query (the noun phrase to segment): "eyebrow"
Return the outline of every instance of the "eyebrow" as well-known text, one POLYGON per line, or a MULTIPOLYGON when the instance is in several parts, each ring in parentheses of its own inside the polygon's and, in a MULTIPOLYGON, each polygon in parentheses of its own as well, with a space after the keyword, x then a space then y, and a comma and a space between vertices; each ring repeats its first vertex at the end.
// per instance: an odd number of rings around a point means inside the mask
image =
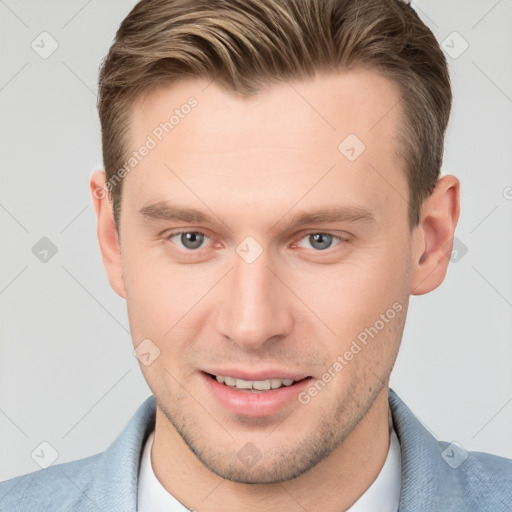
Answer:
POLYGON ((374 214, 367 208, 359 206, 336 206, 313 211, 300 211, 291 217, 289 224, 293 226, 298 226, 308 224, 334 222, 354 222, 363 221, 367 222, 376 220, 374 214))
MULTIPOLYGON (((292 216, 290 220, 285 223, 291 227, 297 227, 306 224, 313 224, 333 222, 370 222, 375 221, 375 215, 366 207, 351 205, 345 206, 333 206, 311 211, 299 211, 292 216)), ((197 209, 187 208, 172 204, 167 201, 160 201, 142 208, 138 211, 142 216, 149 220, 180 221, 190 223, 208 223, 212 225, 220 225, 222 221, 197 209)), ((282 221, 281 218, 274 226, 282 221)))

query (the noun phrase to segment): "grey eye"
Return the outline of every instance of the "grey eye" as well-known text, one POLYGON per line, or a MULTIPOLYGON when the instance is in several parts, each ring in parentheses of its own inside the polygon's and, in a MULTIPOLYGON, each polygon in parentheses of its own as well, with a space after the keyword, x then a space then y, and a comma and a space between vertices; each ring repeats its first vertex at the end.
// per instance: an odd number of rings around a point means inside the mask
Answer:
POLYGON ((180 234, 180 241, 186 249, 196 249, 201 246, 204 240, 204 234, 197 232, 185 232, 180 234))
POLYGON ((309 241, 312 247, 316 249, 323 250, 329 248, 331 245, 333 240, 333 236, 328 234, 322 233, 309 234, 309 241))

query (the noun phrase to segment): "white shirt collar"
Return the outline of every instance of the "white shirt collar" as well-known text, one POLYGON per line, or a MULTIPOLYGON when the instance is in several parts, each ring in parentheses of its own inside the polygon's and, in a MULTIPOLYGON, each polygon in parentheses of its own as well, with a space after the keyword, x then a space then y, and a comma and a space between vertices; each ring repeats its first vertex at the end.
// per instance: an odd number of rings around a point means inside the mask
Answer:
MULTIPOLYGON (((400 446, 394 428, 391 428, 390 444, 386 460, 377 478, 362 496, 349 508, 346 512, 397 512, 399 503, 401 483, 401 463, 400 446)), ((151 464, 151 449, 154 437, 153 431, 146 441, 142 458, 138 481, 137 508, 138 512, 188 512, 188 509, 177 500, 167 491, 156 477, 151 464)))
POLYGON ((401 484, 401 457, 399 441, 393 427, 390 433, 390 444, 387 457, 383 466, 379 474, 376 479, 363 495, 346 511, 348 512, 397 512, 399 504, 401 484))
POLYGON ((172 496, 163 486, 157 478, 153 470, 151 462, 151 448, 153 444, 154 434, 154 430, 149 436, 145 444, 139 474, 137 500, 137 512, 188 512, 188 509, 172 496))

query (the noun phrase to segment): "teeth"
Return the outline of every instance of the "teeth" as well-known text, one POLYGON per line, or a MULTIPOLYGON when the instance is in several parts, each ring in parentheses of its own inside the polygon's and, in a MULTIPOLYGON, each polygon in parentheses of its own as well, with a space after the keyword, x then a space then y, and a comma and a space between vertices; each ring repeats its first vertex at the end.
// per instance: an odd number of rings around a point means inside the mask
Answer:
POLYGON ((236 379, 236 383, 235 386, 239 389, 252 389, 252 384, 254 384, 250 381, 246 381, 241 379, 236 379))
POLYGON ((270 381, 271 387, 272 389, 276 389, 280 387, 281 387, 282 381, 279 379, 271 379, 270 381))
POLYGON ((274 379, 259 381, 248 381, 241 379, 237 379, 227 376, 216 375, 215 377, 217 381, 231 387, 235 387, 238 389, 263 391, 273 389, 277 389, 283 386, 290 386, 294 383, 294 379, 274 379))
POLYGON ((236 384, 236 379, 227 376, 222 378, 224 378, 224 383, 229 386, 235 386, 236 384))
POLYGON ((267 381, 254 381, 252 384, 252 388, 258 390, 269 390, 271 387, 271 381, 269 380, 265 380, 267 381))

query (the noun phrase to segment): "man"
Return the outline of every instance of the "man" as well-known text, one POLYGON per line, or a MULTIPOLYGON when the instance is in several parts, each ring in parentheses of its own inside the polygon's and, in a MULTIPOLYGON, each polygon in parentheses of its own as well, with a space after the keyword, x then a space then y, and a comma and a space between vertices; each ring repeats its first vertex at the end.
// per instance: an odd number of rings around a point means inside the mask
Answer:
POLYGON ((153 395, 140 408, 117 440, 104 453, 3 482, 0 510, 147 511, 166 510, 381 511, 512 510, 512 460, 481 453, 472 453, 433 438, 388 385, 400 344, 410 295, 426 294, 440 285, 446 273, 459 211, 459 182, 454 176, 440 176, 444 136, 452 102, 447 64, 435 38, 409 5, 397 0, 228 0, 224 1, 144 0, 124 19, 100 73, 99 104, 105 169, 91 175, 91 190, 98 223, 98 239, 111 287, 126 300, 134 349, 153 395))

